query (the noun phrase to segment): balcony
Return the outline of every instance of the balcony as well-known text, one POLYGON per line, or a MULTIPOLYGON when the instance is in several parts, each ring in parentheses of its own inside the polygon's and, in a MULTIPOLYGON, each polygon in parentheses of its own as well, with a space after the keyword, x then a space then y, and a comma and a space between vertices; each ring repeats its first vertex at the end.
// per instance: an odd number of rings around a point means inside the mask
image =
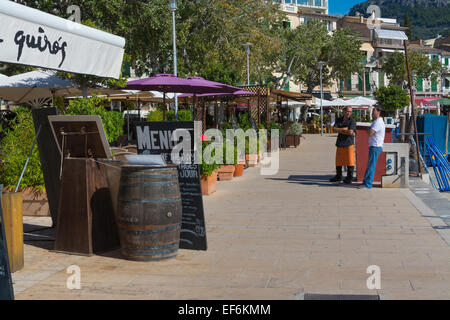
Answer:
POLYGON ((321 13, 328 13, 328 0, 281 0, 275 1, 277 0, 273 1, 280 4, 281 10, 287 12, 292 13, 296 13, 300 10, 314 11, 318 11, 321 13))

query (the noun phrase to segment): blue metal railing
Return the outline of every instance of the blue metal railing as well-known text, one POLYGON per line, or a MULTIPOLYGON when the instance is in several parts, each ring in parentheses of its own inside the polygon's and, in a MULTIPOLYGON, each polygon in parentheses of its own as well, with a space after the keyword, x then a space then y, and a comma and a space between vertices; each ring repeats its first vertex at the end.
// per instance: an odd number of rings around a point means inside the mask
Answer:
POLYGON ((437 181, 439 186, 439 190, 443 192, 450 191, 450 164, 448 158, 444 156, 437 146, 434 140, 431 136, 426 137, 424 152, 434 169, 435 175, 437 181))

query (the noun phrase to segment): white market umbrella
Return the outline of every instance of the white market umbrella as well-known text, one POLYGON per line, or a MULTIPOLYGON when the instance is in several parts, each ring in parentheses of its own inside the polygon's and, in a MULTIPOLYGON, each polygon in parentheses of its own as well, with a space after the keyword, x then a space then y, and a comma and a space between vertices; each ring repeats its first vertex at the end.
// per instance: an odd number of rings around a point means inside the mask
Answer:
POLYGON ((376 102, 378 101, 371 99, 370 99, 363 97, 357 97, 347 101, 348 104, 352 106, 366 106, 370 107, 378 103, 376 102))
POLYGON ((351 106, 351 104, 347 103, 349 102, 340 98, 338 99, 334 99, 336 100, 331 101, 331 106, 338 107, 342 107, 351 106))
MULTIPOLYGON (((82 91, 74 85, 71 81, 62 79, 57 76, 55 71, 48 71, 39 70, 4 78, 0 78, 0 99, 7 100, 18 104, 26 102, 36 106, 42 105, 42 101, 56 96, 69 97, 75 97, 83 95, 82 91)), ((103 94, 107 95, 112 94, 123 94, 124 91, 105 88, 88 88, 87 92, 89 95, 96 94, 103 94)))
POLYGON ((321 102, 323 107, 327 107, 332 106, 332 101, 330 101, 323 99, 323 100, 319 98, 317 98, 316 97, 315 102, 316 100, 315 105, 320 108, 321 102))
POLYGON ((53 96, 57 90, 70 88, 75 86, 70 81, 62 79, 56 76, 56 73, 52 71, 33 71, 13 76, 0 79, 0 99, 11 101, 18 103, 22 103, 34 100, 49 98, 53 96))

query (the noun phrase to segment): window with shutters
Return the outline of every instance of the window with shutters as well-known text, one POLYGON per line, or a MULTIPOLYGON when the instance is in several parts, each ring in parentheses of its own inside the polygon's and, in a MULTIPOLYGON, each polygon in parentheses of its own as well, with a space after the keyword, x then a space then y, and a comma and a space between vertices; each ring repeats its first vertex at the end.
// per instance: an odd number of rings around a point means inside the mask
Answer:
POLYGON ((424 91, 423 88, 423 80, 422 78, 418 78, 417 81, 417 88, 416 88, 418 92, 422 92, 424 91))
POLYGON ((384 87, 385 85, 385 74, 384 72, 380 72, 378 73, 379 83, 379 87, 384 87))

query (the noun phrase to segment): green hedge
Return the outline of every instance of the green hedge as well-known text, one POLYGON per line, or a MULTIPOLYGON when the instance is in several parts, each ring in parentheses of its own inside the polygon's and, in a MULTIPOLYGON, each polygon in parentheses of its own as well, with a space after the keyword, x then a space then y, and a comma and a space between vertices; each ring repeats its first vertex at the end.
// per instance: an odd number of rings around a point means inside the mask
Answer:
MULTIPOLYGON (((161 110, 155 110, 157 111, 152 111, 148 113, 147 117, 147 121, 152 122, 162 122, 163 120, 163 111, 161 110)), ((193 121, 193 115, 191 111, 183 109, 178 111, 178 120, 181 121, 193 121)), ((173 110, 168 110, 170 111, 166 111, 166 121, 175 121, 175 111, 173 110)))
MULTIPOLYGON (((12 123, 11 128, 6 131, 6 135, 2 140, 0 144, 0 184, 4 184, 7 189, 15 189, 35 138, 35 131, 31 111, 23 107, 21 107, 15 110, 17 117, 12 123)), ((32 187, 43 191, 45 187, 41 166, 38 148, 36 144, 21 183, 20 188, 32 187)))

